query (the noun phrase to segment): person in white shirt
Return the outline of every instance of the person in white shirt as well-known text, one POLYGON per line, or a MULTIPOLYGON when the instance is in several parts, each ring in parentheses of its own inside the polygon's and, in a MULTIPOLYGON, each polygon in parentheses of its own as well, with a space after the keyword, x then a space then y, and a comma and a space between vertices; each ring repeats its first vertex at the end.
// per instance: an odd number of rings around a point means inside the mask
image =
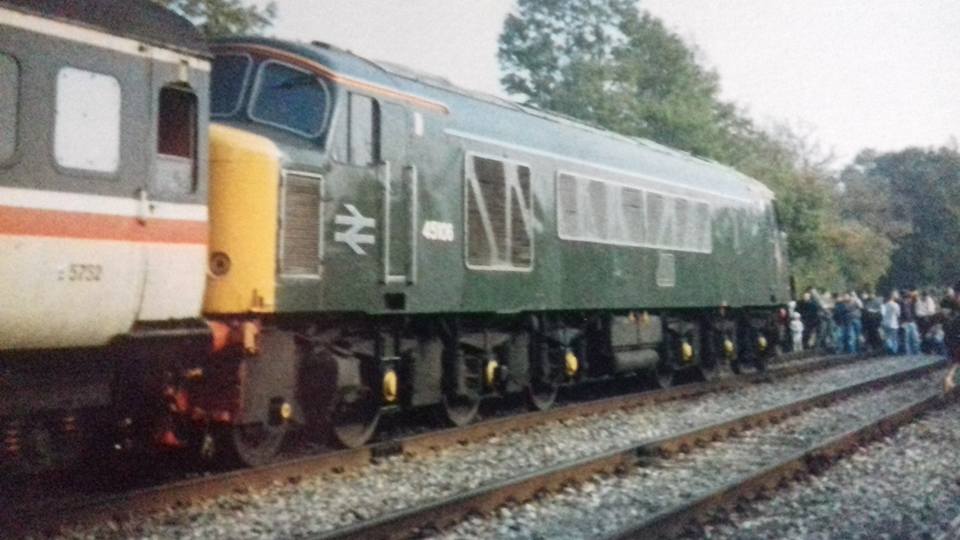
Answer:
POLYGON ((881 310, 882 322, 885 340, 885 344, 888 354, 894 355, 897 354, 899 346, 899 326, 900 308, 897 302, 898 294, 895 290, 890 295, 887 301, 883 305, 881 310))
POLYGON ((792 351, 803 351, 803 337, 804 325, 801 319, 801 315, 797 312, 793 312, 791 316, 791 320, 789 324, 792 340, 792 351))
POLYGON ((932 331, 935 322, 933 317, 937 314, 938 308, 936 302, 928 290, 924 290, 920 296, 916 304, 916 315, 921 342, 921 346, 927 353, 933 344, 934 338, 932 331))

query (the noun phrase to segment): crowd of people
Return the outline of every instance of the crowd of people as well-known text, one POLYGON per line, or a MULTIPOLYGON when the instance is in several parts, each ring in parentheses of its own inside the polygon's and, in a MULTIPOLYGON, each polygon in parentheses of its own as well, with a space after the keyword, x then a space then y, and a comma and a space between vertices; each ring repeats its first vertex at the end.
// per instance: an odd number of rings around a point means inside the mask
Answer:
POLYGON ((840 353, 880 352, 911 355, 922 353, 946 355, 943 310, 954 307, 954 291, 949 288, 940 296, 929 290, 895 290, 885 297, 876 296, 868 292, 860 293, 854 291, 835 294, 828 292, 821 293, 812 288, 804 292, 800 300, 790 305, 788 326, 791 336, 792 350, 817 349, 840 353))

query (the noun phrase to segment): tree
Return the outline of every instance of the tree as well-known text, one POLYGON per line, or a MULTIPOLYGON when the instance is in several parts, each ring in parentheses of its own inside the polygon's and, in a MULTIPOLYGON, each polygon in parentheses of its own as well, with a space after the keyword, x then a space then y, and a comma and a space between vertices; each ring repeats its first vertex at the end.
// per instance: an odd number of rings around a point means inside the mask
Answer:
POLYGON ((243 34, 259 34, 271 26, 276 16, 276 5, 272 1, 262 8, 247 4, 241 0, 153 0, 156 2, 190 19, 206 37, 216 37, 243 34))
POLYGON ((498 53, 504 75, 501 81, 507 91, 529 105, 565 114, 628 135, 650 138, 677 148, 713 158, 721 158, 724 117, 732 114, 732 108, 718 100, 719 87, 717 75, 700 67, 695 58, 695 52, 653 16, 639 13, 633 0, 518 0, 519 15, 509 15, 505 22, 498 53))
POLYGON ((881 154, 871 151, 862 151, 853 164, 844 170, 840 178, 848 187, 843 203, 848 213, 858 212, 860 220, 881 232, 894 243, 890 270, 881 281, 883 288, 951 284, 960 276, 960 270, 952 262, 960 259, 960 245, 955 240, 960 237, 960 153, 948 147, 936 149, 909 148, 902 151, 881 154))
POLYGON ((834 289, 873 285, 889 264, 892 240, 849 215, 843 215, 837 202, 836 185, 829 167, 831 156, 823 154, 809 139, 782 125, 763 131, 743 111, 719 98, 719 77, 697 63, 697 52, 654 17, 637 9, 635 0, 518 0, 518 13, 507 17, 497 53, 504 73, 501 81, 507 91, 528 104, 562 113, 622 134, 650 138, 658 142, 726 163, 765 183, 776 193, 782 222, 788 234, 788 251, 798 286, 812 285, 834 289))

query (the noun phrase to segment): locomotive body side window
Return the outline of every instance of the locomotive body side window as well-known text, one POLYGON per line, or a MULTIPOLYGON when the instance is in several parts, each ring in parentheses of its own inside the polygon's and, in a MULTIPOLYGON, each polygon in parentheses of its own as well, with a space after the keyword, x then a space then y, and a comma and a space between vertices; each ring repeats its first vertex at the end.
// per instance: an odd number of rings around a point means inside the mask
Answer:
POLYGON ((162 191, 176 193, 191 193, 195 191, 196 150, 197 144, 197 96, 186 88, 169 86, 161 89, 159 97, 157 143, 157 184, 162 191))
POLYGON ((369 97, 350 92, 348 102, 348 160, 350 164, 364 166, 380 163, 380 107, 377 101, 369 97))
POLYGON ((16 148, 17 140, 17 122, 19 87, 19 65, 15 59, 7 55, 0 53, 0 164, 13 157, 16 148))
POLYGON ((326 84, 315 75, 307 71, 271 60, 263 63, 259 70, 257 83, 250 107, 250 117, 255 121, 289 131, 310 138, 315 138, 322 134, 327 115, 329 96, 326 84))
POLYGON ((697 203, 695 207, 696 225, 694 229, 696 242, 693 247, 699 251, 708 252, 712 252, 711 207, 706 203, 697 203))
POLYGON ((112 76, 69 67, 65 67, 58 72, 55 110, 54 153, 57 163, 62 167, 107 174, 116 172, 119 165, 120 151, 121 88, 117 79, 112 76))
POLYGON ((465 189, 466 207, 465 221, 467 266, 473 269, 526 271, 532 268, 534 252, 532 229, 531 173, 529 167, 513 162, 469 154, 466 165, 466 185, 465 189))
POLYGON ((625 187, 621 189, 621 200, 623 219, 623 227, 624 239, 627 243, 639 245, 645 241, 645 232, 646 228, 644 206, 644 194, 641 190, 625 187))
POLYGON ((246 85, 252 63, 252 59, 248 55, 230 54, 216 56, 213 63, 211 73, 211 116, 229 116, 235 114, 240 107, 243 91, 246 85))
POLYGON ((691 207, 689 201, 683 198, 675 198, 675 236, 674 247, 681 249, 694 249, 691 242, 692 236, 688 228, 691 222, 689 218, 691 207))
POLYGON ((597 180, 585 180, 581 183, 586 186, 585 194, 586 202, 585 207, 590 209, 586 221, 586 237, 594 240, 603 241, 608 239, 607 191, 607 184, 597 180))
POLYGON ((614 181, 589 177, 560 171, 557 175, 557 219, 558 235, 562 240, 599 243, 631 247, 641 247, 710 253, 712 249, 710 204, 695 199, 645 190, 614 181))
POLYGON ((557 177, 557 199, 558 231, 561 238, 570 239, 578 237, 580 233, 580 229, 579 224, 580 220, 577 196, 577 178, 571 175, 562 173, 557 177))

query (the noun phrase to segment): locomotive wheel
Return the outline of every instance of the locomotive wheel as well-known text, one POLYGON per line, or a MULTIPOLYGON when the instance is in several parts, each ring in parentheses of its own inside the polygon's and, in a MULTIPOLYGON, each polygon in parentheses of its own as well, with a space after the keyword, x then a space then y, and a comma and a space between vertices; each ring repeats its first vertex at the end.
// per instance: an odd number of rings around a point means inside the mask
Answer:
POLYGON ((220 446, 228 460, 245 466, 256 467, 270 463, 277 455, 290 428, 288 423, 279 423, 273 426, 268 422, 258 422, 250 424, 231 426, 225 429, 220 438, 220 446))
POLYGON ((738 356, 739 366, 748 368, 751 371, 762 372, 766 371, 770 352, 770 345, 768 345, 766 350, 761 350, 758 344, 759 338, 764 334, 760 331, 755 329, 751 329, 747 332, 747 336, 748 341, 742 350, 745 354, 738 356))
POLYGON ((713 381, 720 377, 724 371, 721 363, 711 360, 704 360, 695 368, 700 379, 705 382, 713 381))
POLYGON ((530 379, 526 388, 526 395, 528 403, 531 409, 539 411, 549 410, 554 404, 559 392, 559 385, 557 379, 558 366, 549 358, 549 352, 537 347, 531 347, 531 339, 528 333, 514 340, 520 346, 528 353, 523 356, 529 359, 529 367, 530 379))
POLYGON ((340 389, 333 405, 331 416, 332 434, 337 443, 347 448, 356 448, 362 446, 368 442, 376 431, 380 418, 380 408, 377 398, 369 388, 340 389))
POLYGON ((712 333, 709 341, 710 345, 709 358, 705 359, 704 363, 699 366, 702 381, 710 381, 725 375, 741 373, 740 364, 734 347, 735 339, 723 333, 712 333), (731 346, 731 351, 726 350, 725 345, 728 340, 731 346))
POLYGON ((766 372, 768 365, 768 354, 762 352, 758 352, 755 356, 753 364, 754 369, 759 372, 766 372))
POLYGON ((476 399, 464 396, 452 396, 445 394, 443 398, 443 408, 446 419, 453 425, 458 427, 466 425, 472 422, 476 417, 479 410, 480 402, 479 395, 476 399))
POLYGON ((734 374, 738 375, 743 372, 742 367, 738 358, 736 358, 730 361, 730 369, 734 374))
POLYGON ((559 392, 559 386, 554 383, 539 381, 531 381, 527 387, 527 398, 531 408, 538 411, 544 411, 550 409, 554 404, 559 392))
POLYGON ((478 357, 469 356, 460 351, 451 351, 454 356, 455 369, 448 376, 448 380, 443 394, 442 405, 444 416, 454 426, 463 426, 469 424, 476 418, 480 405, 483 386, 482 363, 478 357))
POLYGON ((652 380, 657 387, 665 389, 671 387, 674 383, 675 371, 673 367, 664 362, 659 362, 657 366, 651 369, 650 374, 652 380))

